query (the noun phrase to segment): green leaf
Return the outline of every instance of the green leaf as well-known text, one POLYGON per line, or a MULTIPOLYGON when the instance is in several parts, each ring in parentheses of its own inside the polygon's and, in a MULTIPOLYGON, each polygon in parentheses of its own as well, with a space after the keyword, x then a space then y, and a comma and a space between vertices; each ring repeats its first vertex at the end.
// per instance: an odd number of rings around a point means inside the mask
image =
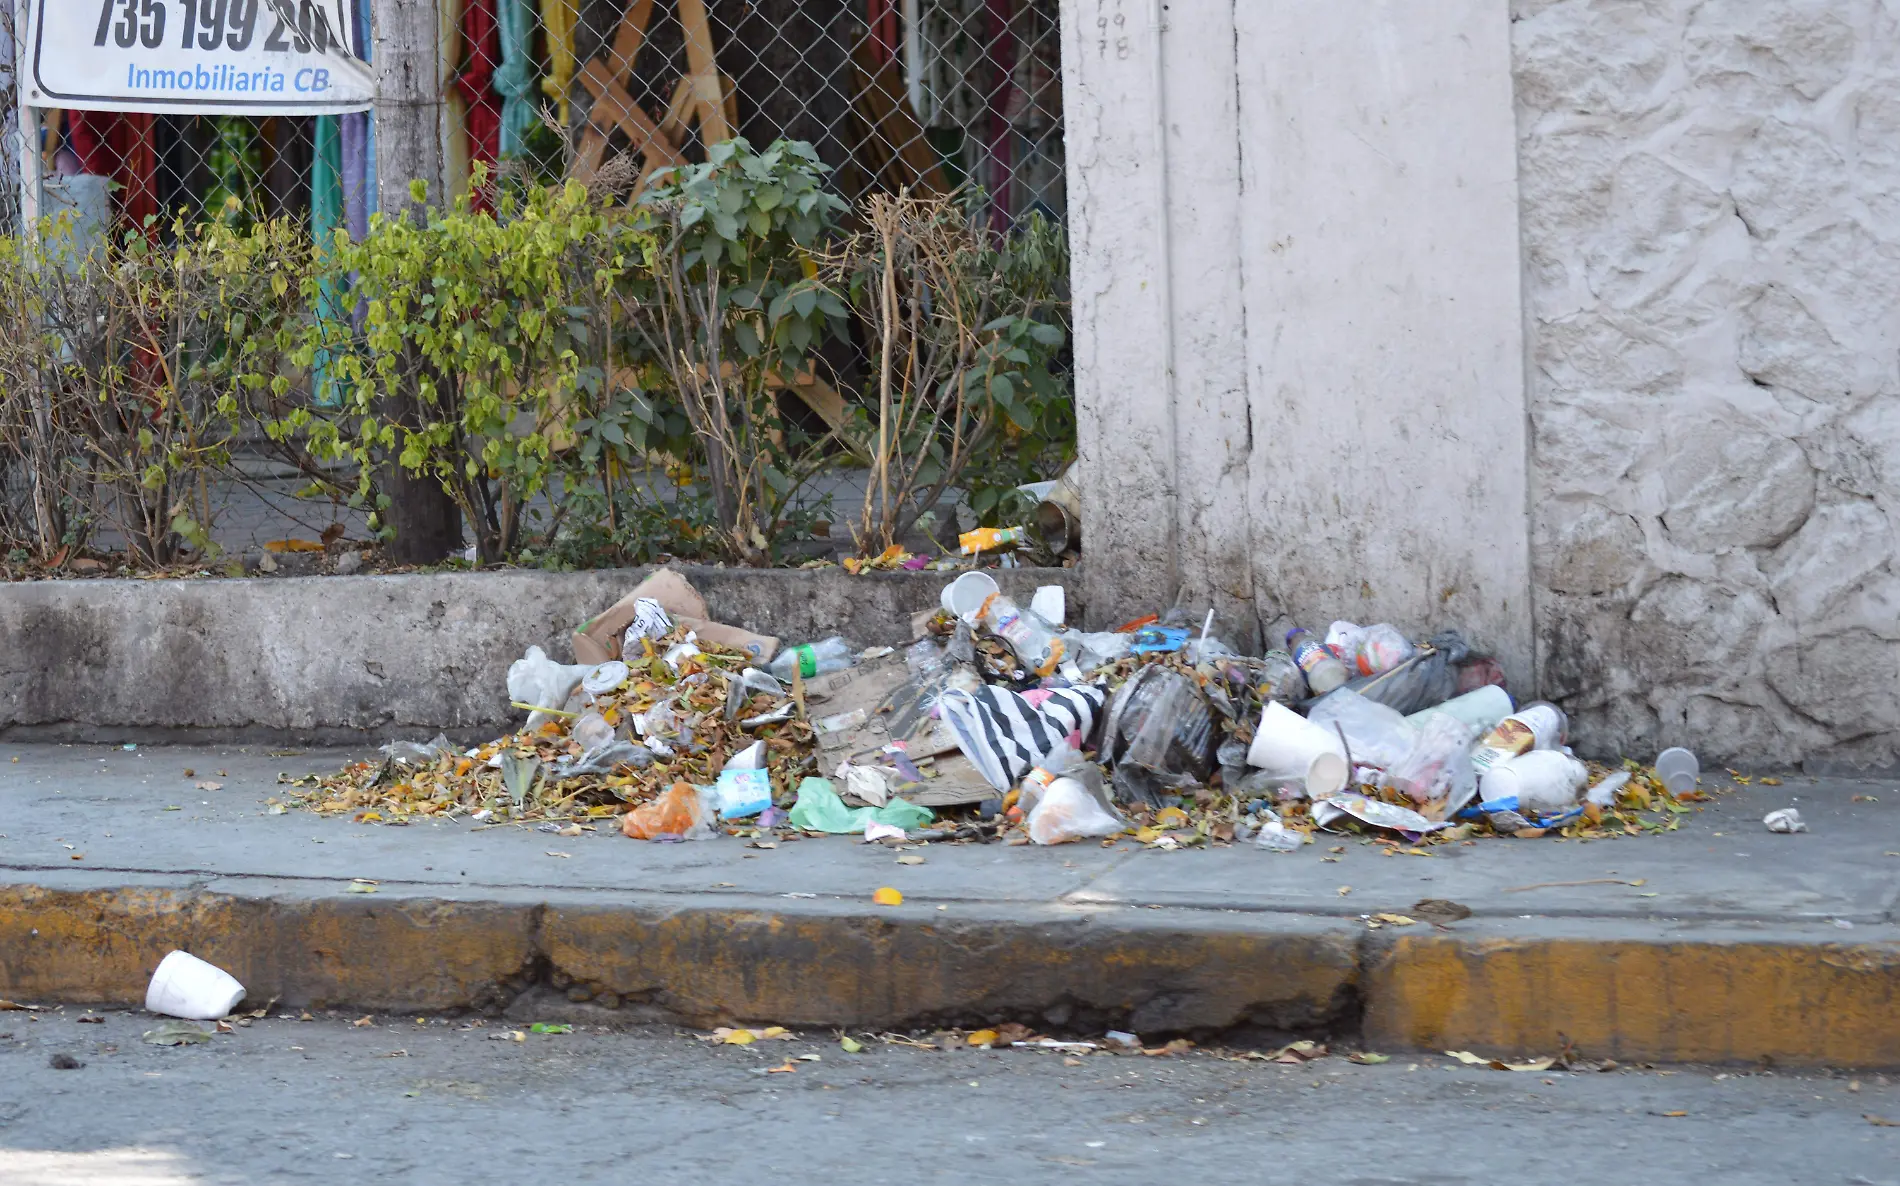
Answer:
POLYGON ((1014 401, 1015 393, 1014 385, 1007 374, 996 374, 990 378, 988 386, 991 398, 997 403, 1007 409, 1011 408, 1014 401))
POLYGON ((750 320, 738 322, 734 328, 734 336, 740 348, 747 356, 756 358, 762 353, 763 345, 750 320))

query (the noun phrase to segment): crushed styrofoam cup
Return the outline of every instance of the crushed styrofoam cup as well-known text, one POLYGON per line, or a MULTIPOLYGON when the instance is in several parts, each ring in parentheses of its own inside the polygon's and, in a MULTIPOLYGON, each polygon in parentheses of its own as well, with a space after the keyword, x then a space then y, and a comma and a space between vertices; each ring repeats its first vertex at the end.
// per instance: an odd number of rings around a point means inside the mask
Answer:
POLYGON ((1807 827, 1796 808, 1784 808, 1769 812, 1763 818, 1763 823, 1771 833, 1790 833, 1807 832, 1807 827))
POLYGON ((174 950, 162 959, 150 980, 144 1006, 150 1012, 191 1020, 214 1020, 227 1017, 246 994, 244 986, 222 969, 180 950, 174 950))

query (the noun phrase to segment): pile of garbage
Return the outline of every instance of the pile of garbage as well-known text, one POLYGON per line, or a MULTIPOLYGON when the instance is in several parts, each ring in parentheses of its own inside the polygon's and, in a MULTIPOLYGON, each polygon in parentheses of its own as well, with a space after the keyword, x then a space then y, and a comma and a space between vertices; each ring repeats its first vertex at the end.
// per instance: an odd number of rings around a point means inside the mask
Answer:
POLYGON ((1245 842, 1291 852, 1328 831, 1357 831, 1404 847, 1490 836, 1610 836, 1671 830, 1700 794, 1693 755, 1669 750, 1655 768, 1591 766, 1565 748, 1567 718, 1554 704, 1513 702, 1499 664, 1450 630, 1419 640, 1388 624, 1334 623, 1324 636, 1299 628, 1263 657, 1241 655, 1213 634, 1214 614, 1194 623, 1178 610, 1093 634, 1068 628, 1062 587, 1045 587, 1022 607, 981 570, 966 571, 943 589, 939 608, 914 618, 909 647, 859 650, 837 637, 780 650, 779 640, 716 622, 685 578, 664 569, 574 633, 575 664, 559 664, 535 647, 508 671, 509 701, 528 715, 522 729, 475 748, 397 743, 335 775, 293 780, 301 807, 385 824, 444 817, 569 831, 616 823, 625 836, 658 841, 835 833, 906 842, 951 841, 1050 844, 1128 838, 1162 849, 1245 842))

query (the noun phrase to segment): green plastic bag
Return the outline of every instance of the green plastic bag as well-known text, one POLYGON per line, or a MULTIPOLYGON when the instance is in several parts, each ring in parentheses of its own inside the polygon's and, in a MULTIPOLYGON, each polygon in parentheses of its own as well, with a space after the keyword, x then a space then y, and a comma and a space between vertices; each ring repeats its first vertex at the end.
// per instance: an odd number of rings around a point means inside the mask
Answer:
POLYGON ((928 823, 935 817, 930 810, 894 796, 882 807, 847 808, 829 779, 807 776, 798 787, 796 802, 789 814, 791 824, 800 829, 840 834, 863 833, 869 820, 911 830, 928 823))

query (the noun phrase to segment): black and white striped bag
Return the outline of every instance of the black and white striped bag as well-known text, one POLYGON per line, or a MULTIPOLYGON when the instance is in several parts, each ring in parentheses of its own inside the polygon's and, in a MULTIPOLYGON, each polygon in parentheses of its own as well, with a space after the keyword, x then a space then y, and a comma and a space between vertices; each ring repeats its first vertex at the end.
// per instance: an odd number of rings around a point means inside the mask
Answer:
POLYGON ((1107 695, 1102 687, 1089 685, 1053 690, 1040 707, 1033 706, 1022 694, 988 685, 976 691, 949 690, 939 700, 939 712, 955 731, 961 750, 1000 794, 1015 785, 1066 737, 1078 729, 1086 738, 1107 695))

